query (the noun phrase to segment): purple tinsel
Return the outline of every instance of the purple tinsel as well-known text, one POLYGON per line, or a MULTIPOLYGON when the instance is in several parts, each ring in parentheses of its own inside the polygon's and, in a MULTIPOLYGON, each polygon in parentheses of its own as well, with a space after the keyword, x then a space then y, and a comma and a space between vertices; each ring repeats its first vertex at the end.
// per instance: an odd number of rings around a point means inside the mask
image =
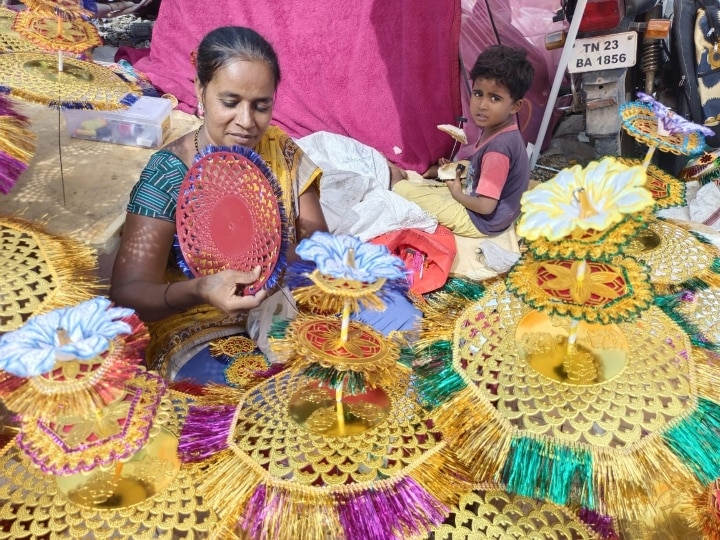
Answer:
POLYGON ((449 510, 446 506, 432 496, 410 477, 406 477, 390 489, 371 489, 358 493, 339 493, 335 495, 340 523, 348 540, 362 540, 370 538, 405 538, 409 532, 413 537, 425 534, 427 530, 442 523, 449 510))
POLYGON ((232 421, 236 409, 235 405, 221 406, 191 407, 184 422, 178 447, 178 451, 181 461, 185 463, 201 461, 219 452, 228 448, 228 436, 232 427, 232 421))
POLYGON ((585 508, 581 508, 579 512, 579 518, 602 538, 605 539, 614 539, 618 538, 616 531, 614 529, 612 517, 603 515, 595 511, 585 508))
POLYGON ((0 153, 0 193, 4 194, 8 194, 28 165, 5 153, 0 153))

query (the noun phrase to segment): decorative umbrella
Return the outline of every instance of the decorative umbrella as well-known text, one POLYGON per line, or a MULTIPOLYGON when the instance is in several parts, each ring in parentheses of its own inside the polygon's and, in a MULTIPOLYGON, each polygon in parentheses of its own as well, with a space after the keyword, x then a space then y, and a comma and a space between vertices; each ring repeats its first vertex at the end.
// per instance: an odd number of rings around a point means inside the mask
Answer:
POLYGON ((643 161, 644 166, 648 166, 656 149, 681 155, 697 156, 703 152, 705 145, 704 136, 710 136, 715 133, 707 127, 688 121, 650 96, 638 91, 639 101, 629 102, 620 106, 620 113, 623 129, 637 140, 649 146, 648 151, 643 161))
POLYGON ((105 538, 109 537, 175 539, 204 537, 217 528, 217 519, 207 504, 198 496, 191 470, 181 469, 177 453, 177 439, 179 427, 191 401, 190 397, 176 392, 171 392, 172 407, 168 412, 167 423, 141 450, 125 461, 119 475, 116 467, 97 467, 90 473, 59 477, 47 474, 37 467, 29 466, 24 454, 15 444, 9 444, 0 455, 0 463, 7 492, 0 505, 5 526, 0 533, 0 538, 7 539, 29 537, 72 538, 105 538))
POLYGON ((0 333, 18 329, 32 316, 89 299, 98 293, 100 286, 96 271, 97 261, 94 251, 85 245, 68 237, 53 235, 43 230, 41 226, 19 218, 9 217, 0 217, 0 333))
POLYGON ((11 101, 0 94, 0 193, 8 194, 30 162, 35 152, 35 134, 29 130, 29 119, 16 111, 11 101))
POLYGON ((175 451, 177 440, 165 427, 172 419, 173 405, 168 398, 165 383, 158 375, 146 372, 141 366, 149 337, 144 326, 132 310, 113 307, 106 298, 96 297, 75 306, 57 309, 30 319, 19 329, 0 336, 0 398, 7 407, 18 415, 20 425, 15 443, 33 465, 47 475, 56 477, 58 489, 68 501, 90 508, 116 508, 132 506, 166 489, 176 476, 179 465, 175 451), (146 470, 148 466, 165 471, 161 476, 154 476, 146 470))
POLYGON ((90 22, 81 19, 65 20, 58 16, 48 16, 38 12, 27 10, 18 13, 13 26, 13 30, 45 51, 55 52, 59 51, 74 53, 82 53, 89 49, 102 44, 102 40, 96 27, 90 22))
POLYGON ((441 523, 462 492, 470 489, 466 473, 416 401, 408 369, 398 365, 399 347, 369 327, 347 320, 355 304, 380 308, 383 302, 377 296, 382 288, 404 277, 402 262, 381 246, 365 245, 355 238, 318 233, 298 244, 297 253, 307 261, 288 267, 288 282, 301 305, 308 301, 326 312, 305 314, 288 323, 278 324, 271 332, 271 347, 286 357, 288 368, 233 399, 220 389, 199 397, 199 406, 191 409, 183 428, 179 449, 183 462, 196 464, 203 472, 199 491, 217 512, 224 528, 250 538, 340 538, 349 539, 418 537, 441 523))
MULTIPOLYGON (((649 284, 653 272, 621 253, 636 236, 626 235, 626 241, 609 242, 605 254, 576 243, 575 231, 607 231, 652 203, 650 195, 637 191, 644 183, 642 175, 622 175, 607 166, 611 178, 595 180, 595 191, 584 191, 594 212, 584 212, 582 199, 550 187, 525 194, 518 232, 529 240, 528 252, 503 282, 493 283, 478 294, 429 299, 419 357, 414 362, 415 374, 424 380, 416 387, 427 407, 438 407, 433 416, 477 481, 502 481, 511 492, 564 505, 577 505, 625 520, 638 520, 648 511, 657 483, 701 488, 720 476, 714 450, 720 443, 720 396, 717 372, 709 363, 707 353, 679 318, 663 311, 665 298, 656 296, 649 284), (564 260, 586 260, 586 270, 570 276, 568 264, 534 256, 534 243, 541 235, 545 244, 570 242, 576 248, 568 250, 564 260), (450 323, 444 306, 449 306, 460 315, 450 323), (545 286, 563 276, 568 277, 555 285, 545 286), (604 266, 601 272, 594 272, 592 266, 604 266)), ((687 284, 686 275, 656 280, 671 291, 687 284)), ((717 273, 715 263, 696 270, 710 278, 717 273)))
POLYGON ((682 180, 691 181, 695 180, 703 184, 714 182, 718 183, 720 179, 720 150, 716 149, 717 150, 707 151, 700 155, 688 161, 679 176, 682 180))
POLYGON ((93 3, 89 3, 85 0, 81 2, 77 0, 22 0, 29 10, 41 15, 52 17, 59 16, 64 19, 91 18, 95 16, 94 10, 92 8, 93 3))
POLYGON ((36 45, 30 42, 25 39, 12 29, 13 23, 18 12, 0 5, 0 52, 41 52, 42 50, 36 45))
POLYGON ((133 104, 142 93, 139 88, 124 81, 111 71, 97 64, 72 58, 66 58, 61 72, 58 68, 57 58, 51 54, 29 53, 0 54, 0 78, 3 82, 0 91, 26 100, 59 108, 83 108, 103 110, 120 109, 133 104))
POLYGON ((352 540, 372 538, 405 538, 423 535, 442 522, 461 493, 470 490, 467 475, 450 448, 416 402, 407 374, 398 377, 394 385, 374 391, 373 402, 354 409, 352 427, 343 434, 327 432, 327 423, 317 416, 320 407, 330 411, 330 424, 334 421, 335 400, 320 388, 311 389, 312 380, 287 370, 247 391, 236 403, 223 406, 200 406, 191 408, 183 427, 179 449, 182 461, 198 467, 198 490, 207 504, 217 512, 221 528, 229 537, 233 531, 251 539, 341 538, 352 540))

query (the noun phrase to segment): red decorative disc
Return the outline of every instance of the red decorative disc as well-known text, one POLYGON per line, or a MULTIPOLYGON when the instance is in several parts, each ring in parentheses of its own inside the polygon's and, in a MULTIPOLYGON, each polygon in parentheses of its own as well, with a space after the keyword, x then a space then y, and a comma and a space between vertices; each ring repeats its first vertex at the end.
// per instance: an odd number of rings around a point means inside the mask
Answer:
POLYGON ((262 267, 260 279, 245 288, 244 295, 254 294, 270 281, 281 254, 283 233, 283 223, 281 206, 273 188, 270 170, 254 152, 242 149, 250 154, 250 158, 234 151, 222 150, 208 153, 196 161, 187 173, 179 191, 176 221, 179 244, 188 267, 195 276, 209 275, 226 269, 249 271, 258 265, 262 267))

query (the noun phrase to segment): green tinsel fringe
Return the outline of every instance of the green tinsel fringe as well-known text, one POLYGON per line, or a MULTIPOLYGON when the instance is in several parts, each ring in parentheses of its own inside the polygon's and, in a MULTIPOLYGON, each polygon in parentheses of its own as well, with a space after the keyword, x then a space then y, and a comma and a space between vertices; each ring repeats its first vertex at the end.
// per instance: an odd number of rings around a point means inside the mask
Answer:
POLYGON ((685 319, 677 310, 683 301, 683 292, 664 296, 656 296, 654 303, 658 307, 677 324, 679 325, 688 336, 693 345, 710 351, 720 352, 720 343, 717 343, 708 341, 695 324, 685 319))
POLYGON ((591 509, 595 509, 595 498, 592 487, 593 461, 590 452, 581 448, 564 445, 529 437, 514 437, 511 443, 510 451, 502 473, 502 480, 506 485, 508 490, 524 496, 548 500, 561 505, 578 505, 591 509))
POLYGON ((303 371, 303 375, 319 381, 323 385, 335 389, 342 389, 345 394, 352 395, 356 395, 362 393, 366 390, 364 377, 362 373, 351 371, 342 371, 329 367, 324 367, 318 364, 312 364, 303 371))
POLYGON ((718 450, 720 446, 720 404, 698 397, 697 409, 689 416, 664 433, 663 438, 670 448, 694 473, 703 484, 707 485, 720 477, 720 459, 718 459, 718 450))
POLYGON ((441 340, 424 349, 415 361, 413 369, 413 384, 419 399, 420 404, 427 410, 432 410, 440 406, 458 392, 466 387, 466 383, 453 368, 452 357, 453 346, 451 341, 441 340))
POLYGON ((268 335, 268 339, 276 339, 280 340, 286 338, 287 330, 292 320, 284 319, 275 319, 272 323, 268 335))
POLYGON ((411 347, 406 346, 402 346, 399 351, 399 355, 398 362, 404 366, 410 368, 412 368, 413 361, 415 360, 415 353, 411 347))
POLYGON ((457 277, 451 277, 441 290, 442 292, 449 293, 468 300, 476 301, 482 298, 486 288, 479 282, 457 277))

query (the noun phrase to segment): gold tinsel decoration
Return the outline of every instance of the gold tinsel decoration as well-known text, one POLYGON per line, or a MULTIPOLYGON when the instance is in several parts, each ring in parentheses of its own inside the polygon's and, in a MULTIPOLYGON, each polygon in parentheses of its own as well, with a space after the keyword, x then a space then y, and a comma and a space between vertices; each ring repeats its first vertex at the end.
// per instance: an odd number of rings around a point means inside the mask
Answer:
POLYGON ((2 216, 0 220, 0 333, 18 329, 32 316, 87 300, 97 295, 100 290, 99 279, 96 274, 97 260, 93 249, 71 238, 54 235, 44 231, 41 224, 37 224, 15 217, 2 216))

